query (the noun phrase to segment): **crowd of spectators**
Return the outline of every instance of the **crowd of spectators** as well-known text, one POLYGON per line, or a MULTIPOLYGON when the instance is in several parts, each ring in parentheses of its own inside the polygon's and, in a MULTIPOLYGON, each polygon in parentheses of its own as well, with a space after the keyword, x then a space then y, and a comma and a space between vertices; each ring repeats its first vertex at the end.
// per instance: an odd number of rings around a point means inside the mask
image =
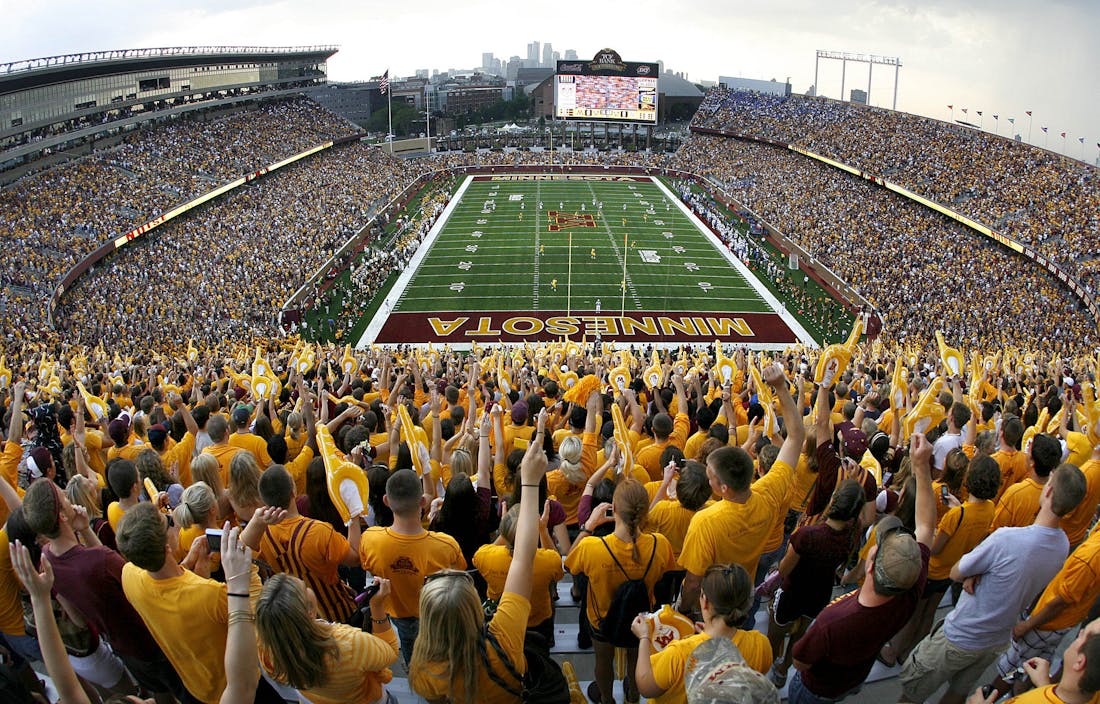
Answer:
MULTIPOLYGON (((429 701, 520 703, 526 668, 553 668, 541 634, 557 634, 551 596, 568 569, 576 591, 567 596, 584 616, 573 660, 592 659, 596 674, 585 693, 592 704, 612 704, 621 678, 625 701, 712 702, 818 704, 842 699, 865 686, 873 668, 900 671, 901 701, 923 702, 947 684, 946 702, 991 704, 1013 689, 1015 704, 1081 704, 1100 692, 1100 626, 1092 615, 1100 590, 1100 533, 1090 531, 1100 499, 1100 431, 1068 376, 1085 380, 1093 360, 1052 360, 953 375, 939 354, 907 359, 908 388, 890 388, 887 369, 900 350, 892 345, 854 346, 852 359, 815 377, 819 352, 792 348, 766 361, 739 350, 723 350, 733 367, 726 381, 717 349, 702 348, 699 368, 679 374, 676 349, 659 356, 660 380, 648 386, 642 373, 653 352, 572 351, 555 360, 552 346, 442 353, 431 358, 380 348, 349 353, 327 344, 301 370, 300 346, 270 345, 256 355, 278 378, 282 390, 270 400, 253 396, 225 366, 225 352, 201 352, 191 361, 120 361, 107 345, 84 360, 89 400, 76 387, 73 368, 60 365, 60 391, 48 399, 23 359, 0 399, 7 415, 0 464, 0 646, 0 690, 14 702, 42 688, 30 663, 42 661, 66 704, 134 694, 210 704, 360 701, 393 703, 393 671, 407 675, 409 688, 429 701), (620 389, 605 370, 624 363, 635 381, 620 389), (922 616, 943 602, 952 611, 938 629, 922 616), (1064 661, 1060 682, 1051 683, 1051 662, 1064 661), (583 377, 568 391, 561 368, 583 377), (627 665, 615 675, 616 647, 627 665)), ((566 695, 564 681, 539 680, 542 694, 566 695)))
POLYGON ((998 347, 1028 340, 1053 350, 1077 351, 1091 347, 1095 340, 1095 326, 1078 301, 1048 273, 1036 265, 941 215, 888 192, 878 186, 782 148, 751 141, 696 135, 676 155, 681 168, 718 180, 732 197, 743 203, 850 284, 884 314, 885 327, 894 339, 929 339, 936 329, 967 344, 998 347))
POLYGON ((186 218, 164 225, 104 261, 93 274, 81 278, 67 295, 56 316, 58 325, 70 341, 91 345, 101 341, 113 345, 153 337, 171 345, 193 338, 207 344, 277 335, 276 314, 291 294, 364 224, 372 206, 404 188, 413 179, 407 164, 365 144, 355 143, 317 156, 307 163, 288 166, 285 171, 232 192, 224 200, 186 218))
POLYGON ((44 321, 45 301, 65 272, 100 245, 153 218, 178 203, 211 190, 222 183, 327 140, 352 133, 355 127, 302 98, 265 102, 256 109, 240 112, 209 122, 190 118, 130 134, 121 144, 21 180, 0 191, 0 304, 7 308, 11 336, 36 339, 44 321))
MULTIPOLYGON (((423 173, 496 163, 503 167, 551 164, 683 169, 712 180, 867 297, 884 316, 887 334, 897 340, 928 338, 936 328, 970 344, 1012 344, 1027 340, 1059 352, 1076 352, 1093 344, 1093 325, 1065 289, 1039 267, 927 209, 788 150, 744 140, 692 136, 675 155, 634 152, 447 152, 401 161, 365 144, 346 147, 278 172, 149 235, 146 242, 125 248, 85 275, 65 297, 54 332, 43 327, 43 301, 65 271, 104 240, 234 176, 348 131, 351 126, 304 99, 272 102, 207 123, 183 120, 132 136, 112 149, 23 180, 0 192, 0 225, 6 246, 0 264, 9 345, 32 341, 96 342, 141 339, 240 339, 273 334, 278 310, 288 296, 375 213, 423 173), (984 273, 1014 271, 1011 278, 984 273)), ((434 216, 434 210, 381 252, 382 232, 372 233, 355 266, 355 277, 331 275, 319 281, 306 302, 316 323, 344 332, 393 270, 408 261, 434 216)), ((823 135, 867 109, 805 99, 780 99, 713 91, 695 122, 737 131, 752 126, 753 134, 778 140, 795 138, 791 130, 805 122, 823 135), (761 113, 755 122, 744 116, 754 109, 761 113)), ((734 230, 726 217, 689 197, 689 202, 740 257, 769 279, 804 316, 817 318, 831 336, 843 332, 847 317, 835 306, 808 294, 805 277, 793 276, 734 230)))
POLYGON ((694 124, 796 145, 889 180, 967 216, 1019 242, 1030 245, 1081 279, 1092 291, 1100 290, 1100 248, 1096 236, 1100 222, 1100 171, 1085 163, 975 128, 896 111, 797 95, 783 97, 718 88, 708 92, 694 124))

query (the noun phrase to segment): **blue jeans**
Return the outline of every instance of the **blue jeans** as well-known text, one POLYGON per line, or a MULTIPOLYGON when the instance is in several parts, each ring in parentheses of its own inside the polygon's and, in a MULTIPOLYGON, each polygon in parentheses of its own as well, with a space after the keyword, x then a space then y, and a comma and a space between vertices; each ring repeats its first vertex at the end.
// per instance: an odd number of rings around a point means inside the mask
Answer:
POLYGON ((861 687, 857 687, 835 698, 822 697, 815 694, 806 688, 801 678, 801 672, 796 670, 788 683, 788 704, 833 704, 841 701, 848 696, 859 691, 861 687))
POLYGON ((401 618, 391 617, 391 621, 399 636, 401 653, 406 667, 407 668, 411 659, 414 643, 417 637, 419 630, 419 619, 415 617, 409 617, 401 618))
POLYGON ((34 637, 28 635, 16 636, 5 634, 0 634, 0 638, 7 643, 8 650, 11 652, 15 670, 26 664, 37 661, 43 661, 43 659, 38 642, 34 637))

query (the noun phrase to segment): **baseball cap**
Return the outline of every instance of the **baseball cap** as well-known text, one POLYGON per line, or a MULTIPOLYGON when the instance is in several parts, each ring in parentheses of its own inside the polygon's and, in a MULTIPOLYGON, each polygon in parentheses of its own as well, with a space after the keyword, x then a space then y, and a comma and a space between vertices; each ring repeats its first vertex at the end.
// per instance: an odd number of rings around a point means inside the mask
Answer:
POLYGON ((685 665, 685 687, 688 704, 780 704, 778 691, 768 679, 751 668, 732 641, 726 638, 709 638, 692 651, 685 665))
POLYGON ((886 516, 878 522, 875 530, 878 549, 874 560, 873 577, 875 591, 884 596, 893 596, 907 592, 917 581, 923 568, 920 548, 914 537, 896 516, 886 516))
POLYGON ((242 406, 235 409, 232 413, 232 419, 234 424, 239 428, 245 426, 249 421, 251 414, 248 408, 242 406))
POLYGON ((860 429, 853 427, 848 427, 842 431, 841 438, 843 443, 846 456, 856 460, 858 462, 868 448, 867 436, 860 429))
POLYGON ((148 439, 153 443, 158 444, 162 442, 167 438, 168 432, 167 428, 161 423, 157 423, 150 427, 147 432, 148 439))
POLYGON ((129 435, 130 427, 129 418, 127 414, 123 414, 110 422, 108 426, 108 436, 119 445, 125 444, 129 435))
POLYGON ((526 403, 522 401, 520 401, 512 405, 511 414, 512 422, 517 425, 525 423, 527 421, 528 413, 528 407, 526 403))

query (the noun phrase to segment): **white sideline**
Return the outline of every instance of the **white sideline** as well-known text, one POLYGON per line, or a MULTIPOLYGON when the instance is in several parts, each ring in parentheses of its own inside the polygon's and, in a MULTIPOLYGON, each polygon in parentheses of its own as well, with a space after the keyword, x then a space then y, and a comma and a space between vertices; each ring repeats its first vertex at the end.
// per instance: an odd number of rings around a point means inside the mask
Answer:
POLYGON ((374 315, 363 335, 355 346, 360 349, 368 347, 376 340, 393 308, 401 297, 438 237, 453 211, 462 198, 466 190, 473 181, 474 176, 467 176, 429 232, 402 273, 374 315))
POLYGON ((816 349, 818 345, 811 336, 771 292, 731 250, 725 246, 709 227, 698 218, 676 195, 671 192, 659 178, 651 176, 651 180, 689 219, 718 251, 745 279, 792 331, 803 345, 816 349))

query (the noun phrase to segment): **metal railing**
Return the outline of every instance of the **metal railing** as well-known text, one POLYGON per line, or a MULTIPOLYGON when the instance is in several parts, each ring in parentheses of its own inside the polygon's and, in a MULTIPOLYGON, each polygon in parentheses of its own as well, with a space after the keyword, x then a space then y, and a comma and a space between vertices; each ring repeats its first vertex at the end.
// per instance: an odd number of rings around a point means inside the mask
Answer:
POLYGON ((245 46, 222 46, 206 45, 201 46, 167 47, 112 50, 77 53, 0 63, 0 75, 4 75, 69 65, 107 61, 192 55, 247 54, 270 55, 293 53, 295 54, 334 53, 340 49, 338 45, 291 46, 279 47, 245 46))

